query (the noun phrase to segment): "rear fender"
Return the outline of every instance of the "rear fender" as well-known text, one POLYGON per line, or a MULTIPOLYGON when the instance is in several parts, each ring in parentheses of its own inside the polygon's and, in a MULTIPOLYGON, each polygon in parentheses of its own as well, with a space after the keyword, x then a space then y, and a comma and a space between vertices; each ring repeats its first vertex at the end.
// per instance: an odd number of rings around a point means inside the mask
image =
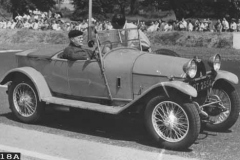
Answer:
POLYGON ((217 71, 217 74, 215 78, 215 82, 221 79, 223 79, 229 82, 234 84, 238 84, 238 80, 239 81, 237 76, 234 74, 230 72, 222 70, 218 70, 220 71, 217 71))
POLYGON ((39 96, 39 100, 41 101, 42 99, 47 97, 51 97, 52 95, 48 86, 42 74, 36 70, 30 67, 23 67, 19 68, 15 68, 9 71, 5 74, 3 78, 0 82, 1 85, 5 84, 11 81, 14 81, 15 77, 17 74, 21 74, 24 75, 30 79, 33 83, 34 84, 39 96))

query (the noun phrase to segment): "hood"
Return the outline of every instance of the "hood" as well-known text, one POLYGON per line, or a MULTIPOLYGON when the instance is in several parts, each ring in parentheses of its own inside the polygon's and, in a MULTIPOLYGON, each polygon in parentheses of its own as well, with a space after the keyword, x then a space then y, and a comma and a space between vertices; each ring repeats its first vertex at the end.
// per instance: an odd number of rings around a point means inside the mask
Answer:
POLYGON ((133 73, 135 74, 139 74, 157 76, 167 76, 182 77, 180 76, 184 73, 183 69, 183 65, 189 61, 190 59, 183 58, 179 57, 168 56, 164 55, 150 54, 145 53, 147 54, 143 54, 137 58, 133 67, 133 73))

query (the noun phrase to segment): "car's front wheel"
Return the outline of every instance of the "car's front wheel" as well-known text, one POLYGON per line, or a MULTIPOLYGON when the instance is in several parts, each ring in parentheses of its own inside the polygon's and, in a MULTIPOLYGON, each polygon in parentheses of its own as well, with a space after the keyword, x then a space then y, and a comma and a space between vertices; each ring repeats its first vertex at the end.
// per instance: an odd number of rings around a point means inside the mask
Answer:
POLYGON ((178 103, 169 99, 165 97, 158 96, 151 99, 147 105, 145 112, 145 119, 146 127, 150 134, 162 147, 175 150, 180 150, 185 149, 192 145, 196 140, 200 131, 200 119, 199 114, 197 108, 193 104, 189 103, 178 103))
POLYGON ((34 123, 39 121, 44 111, 44 107, 43 103, 39 101, 39 99, 37 91, 34 85, 31 81, 26 78, 24 78, 20 80, 13 81, 9 87, 8 93, 8 97, 10 108, 15 116, 17 117, 17 119, 23 122, 28 123, 34 123))
POLYGON ((208 103, 215 103, 211 105, 204 108, 204 110, 208 113, 210 122, 212 123, 206 123, 206 129, 214 131, 225 131, 232 127, 236 122, 239 116, 240 106, 240 101, 238 97, 238 95, 235 89, 230 84, 226 83, 219 83, 215 85, 214 84, 211 94, 208 99, 208 103))

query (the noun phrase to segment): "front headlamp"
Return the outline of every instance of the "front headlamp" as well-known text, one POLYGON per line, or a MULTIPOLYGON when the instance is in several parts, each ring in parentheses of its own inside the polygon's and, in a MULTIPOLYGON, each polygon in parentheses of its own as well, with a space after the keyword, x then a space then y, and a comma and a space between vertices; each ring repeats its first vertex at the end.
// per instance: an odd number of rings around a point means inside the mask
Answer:
POLYGON ((221 56, 218 54, 217 54, 213 56, 209 58, 209 59, 208 63, 211 68, 216 71, 220 70, 221 64, 221 56))
POLYGON ((190 61, 186 63, 183 67, 183 71, 191 78, 194 78, 196 76, 197 72, 197 65, 195 61, 194 60, 190 60, 190 61))

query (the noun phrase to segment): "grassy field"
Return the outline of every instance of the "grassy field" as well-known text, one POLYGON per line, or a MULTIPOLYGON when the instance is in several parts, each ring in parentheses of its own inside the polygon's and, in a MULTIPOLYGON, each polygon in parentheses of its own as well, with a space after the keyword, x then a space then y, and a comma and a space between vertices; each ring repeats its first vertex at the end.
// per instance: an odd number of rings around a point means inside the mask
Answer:
MULTIPOLYGON (((152 49, 155 50, 162 48, 169 49, 174 51, 181 55, 182 57, 186 57, 190 58, 194 56, 198 56, 205 59, 218 52, 225 59, 236 60, 240 60, 240 51, 232 48, 232 33, 224 33, 198 32, 153 32, 151 33, 146 33, 150 40, 152 45, 152 49)), ((39 48, 56 47, 62 49, 67 46, 69 42, 67 32, 59 31, 36 31, 23 29, 21 30, 14 30, 0 29, 0 50, 15 49, 19 49, 23 50, 35 48, 39 48)))

